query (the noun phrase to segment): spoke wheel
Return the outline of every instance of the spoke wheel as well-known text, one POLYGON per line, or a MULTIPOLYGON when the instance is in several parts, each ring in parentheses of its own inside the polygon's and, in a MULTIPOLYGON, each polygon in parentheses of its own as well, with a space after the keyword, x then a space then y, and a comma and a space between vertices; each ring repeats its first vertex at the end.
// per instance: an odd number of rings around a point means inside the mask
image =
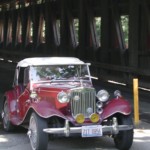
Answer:
POLYGON ((43 129, 48 127, 46 120, 45 120, 37 115, 36 113, 32 113, 31 117, 30 118, 29 127, 28 134, 30 141, 32 149, 33 150, 46 150, 48 145, 48 134, 44 132, 43 133, 43 129))
MULTIPOLYGON (((115 134, 114 140, 116 147, 120 150, 129 150, 132 144, 133 140, 133 129, 130 130, 122 131, 120 131, 116 136, 115 134)), ((132 119, 131 116, 123 116, 123 115, 119 117, 118 120, 119 125, 133 125, 132 119)))
POLYGON ((14 127, 10 121, 9 113, 10 115, 10 113, 7 100, 4 102, 4 103, 1 115, 2 116, 3 126, 4 130, 7 131, 11 131, 15 128, 14 127))

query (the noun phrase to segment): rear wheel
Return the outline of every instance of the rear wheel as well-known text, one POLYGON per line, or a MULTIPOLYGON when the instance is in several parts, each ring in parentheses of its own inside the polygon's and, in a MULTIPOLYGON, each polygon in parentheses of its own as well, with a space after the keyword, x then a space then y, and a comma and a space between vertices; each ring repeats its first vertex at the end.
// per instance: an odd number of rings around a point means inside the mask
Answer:
MULTIPOLYGON (((114 140, 116 147, 120 150, 129 150, 130 146, 131 147, 133 140, 133 129, 129 129, 131 130, 119 131, 119 132, 116 136, 115 134, 114 140)), ((121 125, 133 125, 132 119, 131 116, 124 116, 122 115, 118 117, 118 124, 121 125)))
POLYGON ((5 100, 2 110, 1 117, 2 115, 3 126, 4 130, 8 132, 8 131, 12 131, 14 129, 14 125, 12 125, 12 123, 10 121, 10 115, 9 117, 10 111, 8 105, 8 104, 7 100, 5 100))
POLYGON ((48 142, 48 134, 44 132, 43 133, 43 129, 48 127, 47 122, 46 120, 40 117, 35 113, 32 113, 31 117, 30 118, 29 129, 28 134, 30 141, 30 145, 31 143, 32 150, 47 150, 48 142))

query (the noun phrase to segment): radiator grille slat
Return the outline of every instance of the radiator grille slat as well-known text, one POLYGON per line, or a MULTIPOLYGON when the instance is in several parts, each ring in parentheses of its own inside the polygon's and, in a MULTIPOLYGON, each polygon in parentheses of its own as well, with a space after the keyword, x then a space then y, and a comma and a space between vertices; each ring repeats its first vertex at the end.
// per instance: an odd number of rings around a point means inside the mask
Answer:
POLYGON ((72 90, 71 95, 72 95, 71 98, 72 96, 71 103, 71 111, 74 118, 77 114, 81 113, 87 118, 89 118, 90 114, 91 114, 95 112, 96 112, 96 106, 95 93, 95 89, 91 88, 81 88, 83 89, 78 89, 72 90), (91 110, 91 112, 90 113, 86 110, 88 110, 89 107, 91 110))

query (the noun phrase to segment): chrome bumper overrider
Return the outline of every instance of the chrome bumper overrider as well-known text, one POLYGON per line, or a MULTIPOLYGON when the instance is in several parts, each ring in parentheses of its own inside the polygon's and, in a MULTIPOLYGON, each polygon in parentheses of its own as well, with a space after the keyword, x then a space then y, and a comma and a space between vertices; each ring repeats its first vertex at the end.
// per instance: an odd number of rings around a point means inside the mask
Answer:
MULTIPOLYGON (((67 137, 72 133, 81 133, 82 129, 82 127, 71 127, 69 126, 69 122, 70 121, 66 120, 65 125, 63 128, 51 128, 43 129, 44 132, 51 134, 63 134, 67 137)), ((106 133, 111 134, 118 134, 119 131, 128 130, 133 129, 133 125, 118 125, 117 120, 116 118, 113 118, 113 125, 111 126, 102 126, 102 131, 104 135, 106 133)))

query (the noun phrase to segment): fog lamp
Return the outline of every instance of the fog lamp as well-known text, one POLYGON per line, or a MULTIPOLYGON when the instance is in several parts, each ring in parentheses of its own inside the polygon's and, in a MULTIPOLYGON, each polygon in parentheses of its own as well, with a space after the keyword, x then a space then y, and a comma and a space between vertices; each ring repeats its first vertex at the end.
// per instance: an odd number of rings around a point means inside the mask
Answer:
POLYGON ((95 123, 99 121, 100 118, 98 114, 94 113, 90 115, 90 118, 91 122, 95 123))
POLYGON ((75 118, 76 122, 82 124, 84 122, 85 118, 83 114, 77 114, 75 118))

